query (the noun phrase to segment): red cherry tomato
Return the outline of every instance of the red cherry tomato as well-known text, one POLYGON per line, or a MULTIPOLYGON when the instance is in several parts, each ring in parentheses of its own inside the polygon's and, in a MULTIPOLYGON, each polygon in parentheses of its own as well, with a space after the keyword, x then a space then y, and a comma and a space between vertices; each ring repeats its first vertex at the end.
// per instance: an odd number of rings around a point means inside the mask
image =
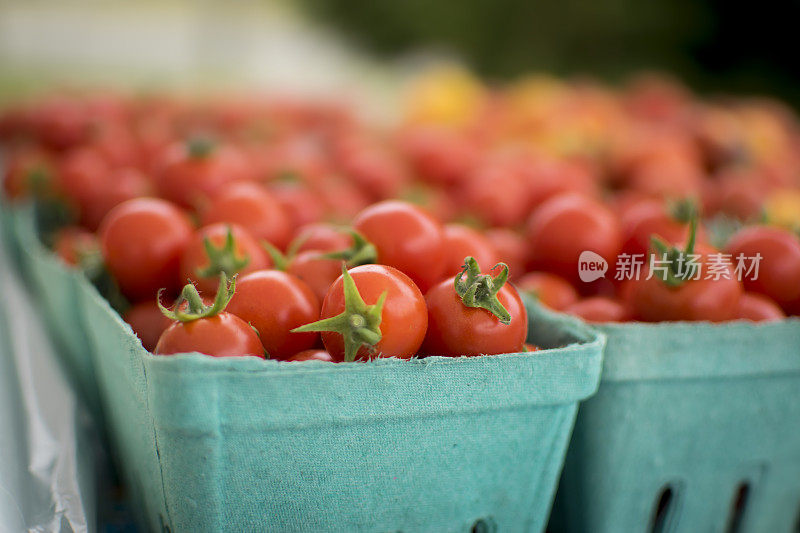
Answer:
POLYGON ((272 270, 263 270, 243 276, 238 280, 235 294, 228 305, 228 311, 248 322, 258 331, 263 345, 270 358, 282 360, 313 346, 318 337, 317 333, 294 333, 289 330, 319 319, 320 305, 318 299, 304 282, 288 273, 272 270))
POLYGON ((341 274, 341 261, 322 257, 323 252, 314 250, 300 252, 289 261, 286 271, 306 283, 319 300, 323 301, 328 291, 333 283, 341 274))
POLYGON ((466 306, 457 292, 452 278, 441 282, 429 290, 425 298, 428 310, 428 329, 423 348, 425 354, 447 356, 474 356, 521 352, 526 339, 528 328, 527 313, 519 295, 514 287, 508 284, 503 284, 496 296, 498 300, 510 315, 510 321, 506 324, 491 312, 484 308, 466 306))
POLYGON ((210 224, 222 222, 238 224, 247 230, 254 238, 265 240, 280 249, 284 249, 288 243, 291 231, 290 221, 279 201, 264 187, 256 183, 241 182, 228 186, 212 199, 207 208, 202 212, 202 220, 204 224, 210 224))
POLYGON ((111 170, 103 186, 97 190, 93 198, 82 207, 81 219, 86 227, 96 229, 107 213, 114 207, 127 200, 147 196, 152 192, 152 185, 148 178, 140 170, 130 167, 122 167, 111 170))
POLYGON ((465 206, 470 213, 489 225, 498 226, 512 226, 523 223, 531 207, 531 189, 525 174, 525 169, 515 160, 507 160, 494 158, 477 167, 465 181, 461 193, 462 200, 465 206))
POLYGON ((99 252, 99 243, 96 235, 82 228, 76 226, 64 227, 56 233, 54 240, 53 250, 67 265, 74 266, 79 265, 83 256, 99 252))
MULTIPOLYGON (((65 196, 78 208, 81 215, 81 222, 88 225, 86 214, 89 208, 100 198, 104 196, 108 188, 111 167, 103 155, 96 150, 84 146, 67 152, 59 163, 59 181, 65 196)), ((98 221, 90 221, 95 223, 95 228, 98 221)))
POLYGON ((761 294, 745 292, 740 298, 738 310, 736 318, 757 321, 772 321, 785 319, 786 315, 776 302, 770 298, 761 294))
POLYGON ((418 285, 421 290, 425 290, 441 278, 445 266, 444 259, 445 255, 443 231, 439 222, 416 206, 405 202, 389 200, 369 206, 357 216, 353 222, 353 227, 377 248, 378 262, 398 269, 405 273, 418 285))
POLYGON ((523 274, 529 261, 529 246, 526 239, 518 231, 507 228, 492 228, 484 232, 484 234, 494 247, 502 261, 508 265, 509 269, 509 275, 512 280, 517 278, 523 274))
POLYGON ((688 237, 689 225, 676 219, 669 214, 665 208, 663 201, 657 200, 642 200, 624 210, 621 220, 624 238, 623 252, 633 255, 637 254, 647 256, 651 248, 651 236, 656 235, 668 242, 682 242, 688 237))
POLYGON ((156 184, 161 196, 185 208, 197 208, 205 205, 222 191, 226 185, 238 181, 246 181, 252 178, 252 168, 248 160, 242 153, 230 146, 215 146, 211 141, 195 139, 183 144, 174 145, 167 151, 161 164, 161 169, 157 177, 156 184))
POLYGON ((350 179, 360 189, 368 193, 372 199, 382 199, 396 197, 403 186, 408 180, 408 175, 398 161, 387 151, 376 146, 372 146, 368 144, 347 150, 344 156, 340 158, 340 166, 342 173, 350 179))
POLYGON ((597 296, 580 300, 565 308, 564 312, 577 316, 591 323, 618 322, 622 322, 631 319, 631 313, 628 307, 623 303, 607 297, 597 296))
POLYGON ((662 274, 656 271, 649 281, 644 271, 638 280, 632 280, 624 292, 629 300, 629 304, 636 319, 653 322, 664 321, 704 321, 721 322, 736 318, 740 298, 743 292, 742 285, 737 279, 730 264, 720 263, 725 274, 716 279, 705 279, 708 273, 709 255, 713 250, 698 250, 700 269, 700 279, 685 281, 678 286, 670 286, 662 280, 662 274))
POLYGON ((248 231, 242 227, 234 224, 217 223, 200 228, 188 243, 181 257, 180 274, 182 282, 193 281, 201 293, 213 292, 218 287, 220 270, 224 270, 229 278, 238 273, 242 275, 269 267, 271 262, 263 249, 248 231), (208 238, 215 251, 210 258, 205 242, 208 238), (228 248, 227 242, 229 231, 233 240, 233 249, 228 248))
POLYGON ((765 295, 773 299, 787 312, 792 312, 800 298, 800 240, 788 230, 763 226, 754 226, 744 228, 731 237, 725 248, 725 252, 730 254, 735 265, 740 255, 746 268, 754 264, 754 259, 759 253, 762 258, 758 262, 758 275, 753 271, 747 276, 743 270, 742 281, 746 290, 765 295))
POLYGON ((223 312, 216 315, 184 323, 176 321, 161 334, 154 352, 159 355, 166 355, 197 352, 216 357, 249 356, 263 357, 263 348, 258 336, 248 323, 231 313, 223 312))
POLYGON ((3 189, 7 197, 12 200, 28 197, 33 194, 40 195, 50 195, 58 189, 58 185, 53 163, 46 153, 35 148, 26 147, 8 152, 6 161, 4 162, 5 170, 3 181, 3 189))
POLYGON ((320 349, 308 349, 310 350, 305 350, 294 355, 285 360, 288 361, 299 361, 318 360, 323 361, 332 362, 333 360, 331 356, 327 351, 320 349))
POLYGON ((450 278, 462 270, 465 256, 473 256, 481 265, 486 265, 489 269, 500 261, 500 257, 490 240, 480 232, 467 226, 455 223, 444 225, 443 230, 445 253, 445 267, 442 277, 450 278))
POLYGON ((469 172, 477 163, 479 155, 477 145, 466 136, 458 132, 444 128, 426 127, 416 126, 401 134, 399 140, 399 147, 404 156, 408 159, 415 172, 427 181, 447 185, 452 185, 463 181, 469 172))
POLYGON ((352 246, 353 242, 352 238, 346 231, 342 231, 342 228, 332 224, 324 223, 315 223, 301 227, 292 240, 292 246, 298 252, 313 250, 313 251, 330 252, 346 249, 352 246))
MULTIPOLYGON (((371 357, 395 357, 407 359, 416 354, 424 338, 428 319, 423 295, 409 277, 394 267, 382 265, 364 265, 348 270, 358 292, 365 303, 369 306, 375 305, 383 293, 387 293, 382 310, 380 325, 380 340, 371 347, 363 346, 357 351, 356 360, 365 360, 371 357)), ((341 275, 332 285, 323 303, 320 319, 335 317, 345 311, 345 295, 343 279, 341 275)), ((342 334, 335 332, 322 332, 322 341, 335 362, 345 360, 345 348, 342 334)))
POLYGON ((159 308, 155 299, 140 302, 130 307, 122 317, 131 327, 133 331, 140 339, 144 348, 149 351, 154 351, 160 337, 165 330, 173 324, 173 321, 164 315, 159 308))
POLYGON ((528 238, 532 256, 531 261, 533 269, 546 271, 557 274, 568 280, 578 282, 578 260, 583 251, 594 251, 607 261, 609 265, 614 265, 622 244, 622 234, 619 222, 615 214, 596 201, 583 196, 570 194, 555 197, 542 204, 532 215, 528 223, 528 238))
POLYGON ((295 183, 271 183, 268 188, 282 208, 289 220, 291 228, 296 228, 320 221, 325 217, 325 207, 319 195, 303 184, 295 183))
POLYGON ((106 265, 127 297, 134 301, 153 298, 159 289, 164 288, 169 292, 178 288, 180 259, 193 234, 193 228, 186 214, 173 204, 163 200, 150 198, 141 198, 126 201, 112 209, 104 219, 99 230, 101 249, 106 265))
POLYGON ((579 295, 575 288, 567 281, 563 278, 557 275, 543 272, 532 272, 524 275, 514 282, 518 289, 531 295, 537 298, 539 302, 553 310, 561 311, 576 303, 579 299, 579 295))

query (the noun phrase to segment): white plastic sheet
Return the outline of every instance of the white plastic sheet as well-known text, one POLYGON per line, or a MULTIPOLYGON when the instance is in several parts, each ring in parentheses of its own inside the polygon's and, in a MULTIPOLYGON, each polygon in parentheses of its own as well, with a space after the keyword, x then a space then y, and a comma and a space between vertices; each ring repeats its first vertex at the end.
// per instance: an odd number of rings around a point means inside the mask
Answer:
POLYGON ((95 458, 97 442, 91 421, 85 409, 77 400, 58 364, 53 346, 29 296, 13 267, 3 245, 0 231, 0 532, 30 531, 39 532, 80 532, 96 530, 95 458))

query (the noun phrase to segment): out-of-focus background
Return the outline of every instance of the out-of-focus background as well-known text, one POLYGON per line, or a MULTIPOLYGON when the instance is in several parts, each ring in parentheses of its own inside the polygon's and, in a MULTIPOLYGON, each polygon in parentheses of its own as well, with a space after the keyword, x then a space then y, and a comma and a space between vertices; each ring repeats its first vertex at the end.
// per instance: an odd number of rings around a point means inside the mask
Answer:
POLYGON ((800 2, 766 1, 758 5, 720 0, 608 0, 601 2, 502 0, 275 0, 199 1, 4 0, 0 5, 0 96, 7 98, 52 85, 120 84, 144 88, 168 86, 202 89, 241 85, 321 92, 336 90, 358 100, 398 87, 396 77, 436 58, 458 59, 489 79, 501 80, 536 70, 563 75, 588 75, 614 82, 642 69, 668 72, 701 91, 774 95, 796 106, 800 101, 800 60, 791 41, 800 10, 800 2))

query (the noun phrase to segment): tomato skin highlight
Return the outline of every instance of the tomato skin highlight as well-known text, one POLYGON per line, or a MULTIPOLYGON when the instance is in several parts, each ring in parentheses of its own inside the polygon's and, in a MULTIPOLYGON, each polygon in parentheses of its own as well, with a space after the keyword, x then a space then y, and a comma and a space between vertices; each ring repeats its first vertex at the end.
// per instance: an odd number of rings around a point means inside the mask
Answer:
MULTIPOLYGON (((428 318, 424 298, 419 289, 407 275, 395 268, 383 265, 364 265, 348 270, 351 275, 362 298, 367 305, 374 305, 383 292, 387 292, 380 328, 382 337, 372 350, 362 345, 355 360, 366 360, 372 357, 394 357, 407 359, 416 354, 424 339, 428 323, 428 318)), ((339 276, 329 290, 323 303, 320 318, 324 319, 338 315, 345 310, 343 279, 339 276)), ((322 332, 322 341, 334 361, 340 362, 344 360, 345 351, 342 335, 334 332, 322 332)))
POLYGON ((155 353, 159 355, 168 355, 184 353, 197 352, 216 357, 252 356, 263 357, 263 347, 256 332, 245 322, 240 318, 230 313, 222 312, 217 315, 185 323, 175 322, 162 333, 155 348, 155 353))
POLYGON ((416 206, 402 201, 389 200, 374 204, 362 211, 353 222, 353 227, 377 248, 379 263, 396 268, 410 277, 422 292, 440 279, 445 268, 442 226, 437 220, 416 206))
POLYGON ((202 220, 204 225, 222 222, 238 224, 247 230, 254 238, 265 240, 280 249, 284 249, 288 243, 291 231, 289 219, 279 201, 264 187, 256 183, 240 182, 226 187, 213 199, 202 214, 202 220))
POLYGON ((180 259, 193 233, 193 228, 186 214, 176 206, 164 200, 152 198, 139 198, 124 202, 112 209, 102 221, 99 231, 102 255, 110 272, 115 278, 124 294, 133 301, 153 298, 159 289, 164 288, 168 292, 176 291, 179 286, 180 259))
POLYGON ((189 241, 181 257, 180 268, 181 282, 193 281, 201 293, 213 293, 216 289, 219 282, 218 272, 208 276, 201 276, 198 272, 209 266, 209 258, 205 248, 204 242, 207 238, 215 248, 223 247, 229 230, 233 236, 234 242, 235 258, 243 260, 247 257, 247 264, 236 272, 226 272, 230 277, 237 273, 243 275, 266 268, 272 264, 263 249, 248 231, 242 227, 234 224, 217 223, 200 228, 189 241))
POLYGON ((237 282, 236 291, 227 307, 227 311, 250 323, 258 331, 262 343, 270 358, 283 360, 301 351, 311 348, 319 337, 316 333, 294 333, 289 330, 316 320, 320 313, 320 303, 312 291, 303 281, 287 273, 274 270, 261 270, 241 277, 237 282))
POLYGON ((502 324, 498 318, 485 309, 466 307, 455 291, 452 278, 441 282, 429 290, 425 298, 428 311, 428 330, 423 347, 423 352, 430 355, 449 356, 476 356, 518 352, 526 341, 528 328, 527 313, 518 292, 510 285, 504 285, 497 294, 497 298, 510 314, 512 320, 508 325, 502 324))

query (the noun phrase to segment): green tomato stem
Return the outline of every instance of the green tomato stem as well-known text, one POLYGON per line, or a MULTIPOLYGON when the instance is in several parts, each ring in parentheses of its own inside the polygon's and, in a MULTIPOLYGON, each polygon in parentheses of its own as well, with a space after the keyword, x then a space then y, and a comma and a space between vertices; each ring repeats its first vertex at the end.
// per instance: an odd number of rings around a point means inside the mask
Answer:
POLYGON ((494 278, 488 274, 482 274, 479 266, 475 258, 471 256, 466 256, 461 272, 454 278, 454 288, 465 306, 482 308, 490 312, 507 326, 511 320, 510 314, 496 296, 508 279, 508 266, 504 263, 498 263, 491 270, 501 267, 500 273, 494 278), (462 277, 466 274, 466 280, 462 277))
POLYGON ((236 280, 235 276, 229 279, 225 273, 221 271, 218 290, 213 303, 208 306, 204 303, 195 286, 190 283, 184 286, 172 309, 165 308, 161 302, 161 295, 163 289, 159 290, 157 300, 158 307, 164 315, 173 320, 179 321, 184 323, 217 315, 223 311, 235 293, 236 280), (184 312, 181 307, 185 301, 188 309, 184 312))
POLYGON ((204 240, 204 246, 206 254, 209 260, 208 266, 196 269, 196 274, 201 277, 206 278, 217 277, 220 273, 224 273, 230 277, 239 272, 248 265, 250 261, 250 257, 246 254, 241 257, 236 256, 235 242, 231 228, 228 225, 225 241, 223 245, 219 247, 215 246, 207 236, 204 240))
POLYGON ((384 291, 374 305, 366 305, 345 265, 343 263, 342 268, 343 285, 345 304, 345 309, 341 314, 315 322, 293 329, 292 332, 334 332, 342 335, 345 351, 344 361, 349 362, 354 361, 359 350, 364 346, 370 347, 373 351, 375 345, 382 339, 382 333, 380 327, 383 309, 388 292, 384 291))
POLYGON ((320 258, 341 260, 346 262, 349 268, 366 264, 376 263, 377 257, 377 250, 373 244, 369 242, 366 238, 354 229, 348 229, 347 232, 352 238, 353 242, 352 246, 344 250, 322 254, 320 258))

